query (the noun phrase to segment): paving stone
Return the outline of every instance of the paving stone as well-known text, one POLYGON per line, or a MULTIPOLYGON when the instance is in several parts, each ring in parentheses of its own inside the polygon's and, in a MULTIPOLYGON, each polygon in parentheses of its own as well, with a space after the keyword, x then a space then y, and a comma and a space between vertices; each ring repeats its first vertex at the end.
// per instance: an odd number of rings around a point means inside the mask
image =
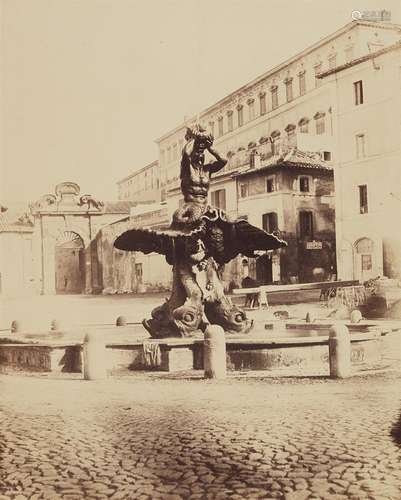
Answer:
POLYGON ((286 476, 286 472, 285 471, 277 470, 270 470, 269 472, 269 476, 273 478, 285 477, 286 476))
POLYGON ((241 498, 245 500, 263 498, 315 499, 401 498, 401 456, 389 433, 399 415, 401 387, 400 379, 384 377, 370 380, 368 384, 348 380, 339 384, 323 380, 316 383, 293 381, 232 381, 213 386, 186 381, 137 379, 135 374, 123 390, 117 382, 111 390, 99 385, 95 392, 83 383, 74 395, 74 405, 66 404, 65 395, 72 389, 71 381, 30 378, 9 378, 5 380, 5 413, 1 415, 2 431, 6 432, 4 460, 0 461, 0 484, 4 476, 7 490, 0 489, 1 493, 12 500, 19 494, 37 500, 41 497, 74 499, 131 498, 140 499, 192 498, 196 500, 241 498), (52 411, 43 418, 43 409, 51 399, 52 411), (35 387, 40 382, 44 390, 26 390, 26 385, 35 387), (347 422, 347 426, 338 428, 338 422, 347 422))
POLYGON ((288 472, 287 476, 290 478, 297 478, 304 479, 313 478, 314 476, 314 474, 310 472, 306 471, 295 471, 293 472, 288 472))
POLYGON ((298 491, 287 492, 284 497, 285 499, 286 500, 305 500, 309 498, 310 496, 310 492, 306 490, 296 490, 298 491))

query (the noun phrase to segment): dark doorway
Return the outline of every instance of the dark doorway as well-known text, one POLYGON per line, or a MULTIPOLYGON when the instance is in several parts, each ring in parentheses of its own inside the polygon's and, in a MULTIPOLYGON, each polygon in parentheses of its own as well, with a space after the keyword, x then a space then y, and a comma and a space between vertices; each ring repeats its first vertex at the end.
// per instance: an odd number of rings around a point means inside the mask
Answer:
POLYGON ((85 279, 84 252, 84 245, 81 237, 76 233, 69 231, 65 231, 57 241, 55 252, 55 264, 56 294, 77 294, 82 293, 84 287, 85 279))
POLYGON ((256 259, 256 279, 259 285, 270 284, 272 283, 272 258, 268 255, 263 255, 256 259))
POLYGON ((143 272, 142 263, 136 263, 135 266, 135 274, 136 280, 138 285, 141 285, 143 281, 143 272))

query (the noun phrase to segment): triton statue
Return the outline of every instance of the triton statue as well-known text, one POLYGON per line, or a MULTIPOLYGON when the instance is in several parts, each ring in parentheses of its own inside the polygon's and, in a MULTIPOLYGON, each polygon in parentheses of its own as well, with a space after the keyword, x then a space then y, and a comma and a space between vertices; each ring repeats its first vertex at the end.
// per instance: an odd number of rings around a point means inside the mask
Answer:
POLYGON ((187 129, 181 163, 181 188, 185 203, 174 213, 171 225, 167 228, 158 230, 135 228, 126 231, 117 238, 114 244, 116 248, 127 251, 155 252, 165 255, 167 262, 173 266, 173 282, 171 296, 165 303, 152 311, 152 318, 143 321, 143 325, 154 338, 191 336, 205 328, 207 322, 220 325, 228 333, 248 333, 252 327, 252 323, 241 309, 234 305, 225 295, 220 275, 222 266, 240 254, 253 258, 255 250, 268 250, 283 247, 287 244, 277 237, 251 225, 243 220, 231 221, 222 210, 209 206, 207 200, 211 175, 222 169, 228 162, 213 149, 214 138, 201 127, 197 125, 187 129), (210 163, 205 163, 205 150, 215 159, 210 163))

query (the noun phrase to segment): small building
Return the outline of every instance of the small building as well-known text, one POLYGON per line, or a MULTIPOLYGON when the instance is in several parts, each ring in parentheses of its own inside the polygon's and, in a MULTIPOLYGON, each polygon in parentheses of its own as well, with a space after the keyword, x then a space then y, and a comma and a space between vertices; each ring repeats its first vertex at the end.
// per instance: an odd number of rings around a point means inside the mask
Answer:
POLYGON ((161 202, 161 196, 160 171, 158 159, 129 175, 117 182, 118 192, 118 199, 122 201, 149 202, 161 202))
POLYGON ((288 243, 288 248, 262 253, 256 260, 248 259, 249 273, 259 284, 321 281, 329 278, 335 273, 334 185, 332 168, 322 160, 318 154, 306 153, 293 147, 263 161, 262 166, 256 167, 252 165, 232 174, 237 181, 238 201, 238 218, 248 220, 251 224, 262 228, 268 232, 277 234, 288 243))

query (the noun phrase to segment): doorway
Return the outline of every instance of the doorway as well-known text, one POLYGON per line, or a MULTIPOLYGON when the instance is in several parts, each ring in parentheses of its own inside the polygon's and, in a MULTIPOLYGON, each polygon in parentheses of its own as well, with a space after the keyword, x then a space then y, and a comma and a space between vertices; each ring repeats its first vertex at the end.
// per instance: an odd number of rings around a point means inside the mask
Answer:
POLYGON ((55 270, 56 294, 77 294, 82 293, 85 283, 84 248, 84 244, 82 239, 77 233, 70 231, 65 231, 57 241, 55 251, 55 270))
POLYGON ((271 284, 273 280, 273 276, 272 261, 271 255, 265 254, 256 259, 256 279, 259 285, 271 284))
POLYGON ((372 239, 366 238, 362 238, 356 242, 355 247, 355 278, 359 280, 362 283, 370 279, 377 277, 377 272, 374 260, 373 243, 372 239))

